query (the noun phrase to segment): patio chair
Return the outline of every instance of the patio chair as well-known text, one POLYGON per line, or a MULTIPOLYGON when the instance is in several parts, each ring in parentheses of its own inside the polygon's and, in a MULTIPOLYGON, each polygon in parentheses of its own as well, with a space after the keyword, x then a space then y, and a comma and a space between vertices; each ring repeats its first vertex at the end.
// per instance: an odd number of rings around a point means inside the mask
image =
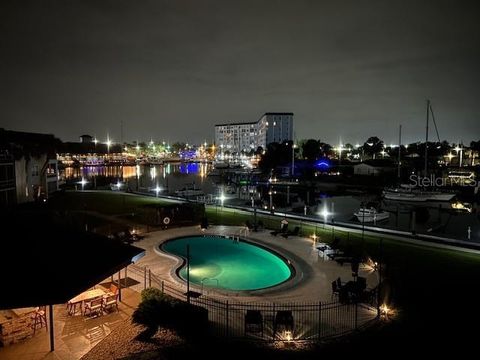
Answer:
POLYGON ((31 316, 31 320, 32 320, 31 326, 33 330, 34 335, 37 329, 45 327, 46 330, 48 331, 46 315, 46 306, 40 306, 42 307, 37 307, 35 311, 31 316))
POLYGON ((90 315, 93 313, 100 314, 100 316, 103 312, 103 300, 102 296, 97 298, 93 299, 85 304, 84 309, 84 316, 86 316, 88 311, 88 315, 90 315))
POLYGON ((67 311, 68 315, 75 315, 79 310, 81 313, 82 309, 82 303, 81 301, 75 302, 68 301, 67 304, 67 311))
POLYGON ((102 304, 102 311, 104 311, 106 312, 114 307, 115 307, 118 313, 118 293, 116 293, 116 294, 104 296, 102 304))
POLYGON ((262 338, 263 336, 263 317, 260 311, 258 310, 247 310, 245 317, 244 331, 246 335, 248 333, 246 332, 255 333, 261 333, 262 338))
POLYGON ((278 234, 282 234, 288 231, 288 224, 285 224, 287 225, 283 225, 279 230, 272 231, 271 234, 271 235, 276 236, 278 234))
POLYGON ((340 288, 338 286, 337 281, 333 280, 331 284, 332 288, 332 293, 331 298, 334 299, 334 298, 339 296, 340 288))
POLYGON ((298 226, 296 226, 293 231, 288 231, 284 233, 281 234, 281 236, 285 237, 283 238, 288 238, 290 236, 298 236, 300 229, 300 227, 298 226))
POLYGON ((107 295, 117 295, 118 293, 118 287, 114 284, 112 283, 107 291, 107 295))

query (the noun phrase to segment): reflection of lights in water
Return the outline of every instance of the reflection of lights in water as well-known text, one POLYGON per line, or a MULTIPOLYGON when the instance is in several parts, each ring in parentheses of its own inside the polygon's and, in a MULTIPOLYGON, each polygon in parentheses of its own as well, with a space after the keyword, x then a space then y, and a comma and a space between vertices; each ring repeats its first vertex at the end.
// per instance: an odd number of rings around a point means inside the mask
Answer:
POLYGON ((199 172, 199 163, 181 163, 179 167, 179 172, 182 174, 195 174, 199 172))
POLYGON ((156 173, 156 167, 154 166, 155 167, 151 167, 150 170, 150 176, 152 180, 156 178, 157 174, 156 173))
POLYGON ((132 178, 136 176, 137 168, 136 166, 124 166, 122 170, 123 174, 123 178, 132 178))

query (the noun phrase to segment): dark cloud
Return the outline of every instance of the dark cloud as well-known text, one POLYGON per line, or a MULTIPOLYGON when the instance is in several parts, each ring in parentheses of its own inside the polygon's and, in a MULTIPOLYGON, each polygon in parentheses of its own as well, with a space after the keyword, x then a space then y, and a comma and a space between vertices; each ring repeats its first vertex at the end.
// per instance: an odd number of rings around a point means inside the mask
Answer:
POLYGON ((387 1, 192 1, 61 1, 3 1, 0 6, 0 106, 1 126, 12 129, 54 133, 65 140, 75 139, 79 134, 90 133, 105 139, 107 130, 115 140, 120 138, 120 121, 124 123, 125 140, 148 139, 196 142, 213 139, 213 124, 231 121, 253 121, 266 111, 293 111, 297 138, 316 137, 331 142, 341 140, 351 142, 364 141, 368 135, 377 135, 389 142, 396 140, 398 124, 403 124, 406 142, 423 139, 425 98, 432 98, 441 137, 454 141, 469 141, 480 136, 478 103, 480 76, 480 29, 475 2, 430 0, 422 1, 397 0, 387 1))

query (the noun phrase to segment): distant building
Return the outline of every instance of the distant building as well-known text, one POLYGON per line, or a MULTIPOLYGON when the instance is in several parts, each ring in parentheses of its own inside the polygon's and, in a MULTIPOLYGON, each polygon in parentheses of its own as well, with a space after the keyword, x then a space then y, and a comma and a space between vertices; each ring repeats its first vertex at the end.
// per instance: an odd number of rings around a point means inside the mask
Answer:
POLYGON ((0 129, 0 152, 4 154, 4 160, 1 167, 5 173, 4 176, 0 175, 0 179, 5 177, 8 185, 2 192, 4 199, 8 199, 8 205, 10 205, 12 198, 12 163, 13 165, 13 170, 15 194, 14 198, 16 203, 21 203, 33 201, 46 197, 59 189, 58 169, 55 149, 60 142, 53 135, 11 131, 0 129))
POLYGON ((265 149, 267 144, 274 142, 279 142, 293 140, 293 113, 266 113, 257 121, 258 131, 257 146, 261 146, 265 149))
POLYGON ((259 147, 266 148, 266 145, 273 142, 280 142, 293 139, 293 113, 265 113, 257 122, 227 123, 215 125, 215 143, 217 147, 231 153, 249 152, 259 147))
POLYGON ((89 135, 81 135, 80 138, 80 142, 83 143, 92 143, 93 141, 93 137, 89 135))

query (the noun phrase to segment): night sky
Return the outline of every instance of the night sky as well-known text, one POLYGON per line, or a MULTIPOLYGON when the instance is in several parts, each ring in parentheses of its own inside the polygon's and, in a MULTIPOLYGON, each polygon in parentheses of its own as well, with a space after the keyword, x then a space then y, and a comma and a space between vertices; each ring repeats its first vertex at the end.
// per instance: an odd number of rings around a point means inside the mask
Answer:
MULTIPOLYGON (((0 7, 0 127, 14 130, 53 133, 64 141, 77 140, 79 135, 86 133, 105 141, 108 132, 113 140, 120 140, 120 122, 124 123, 124 141, 144 140, 200 142, 213 140, 215 123, 255 121, 265 112, 294 112, 296 139, 315 138, 332 143, 363 143, 369 135, 377 135, 388 143, 397 143, 398 125, 403 124, 405 142, 424 140, 425 99, 431 99, 442 140, 469 142, 480 137, 480 13, 475 1, 451 1, 429 0, 328 1, 190 0, 34 1, 2 0, 0 7)), ((432 128, 431 139, 436 137, 432 128)))

